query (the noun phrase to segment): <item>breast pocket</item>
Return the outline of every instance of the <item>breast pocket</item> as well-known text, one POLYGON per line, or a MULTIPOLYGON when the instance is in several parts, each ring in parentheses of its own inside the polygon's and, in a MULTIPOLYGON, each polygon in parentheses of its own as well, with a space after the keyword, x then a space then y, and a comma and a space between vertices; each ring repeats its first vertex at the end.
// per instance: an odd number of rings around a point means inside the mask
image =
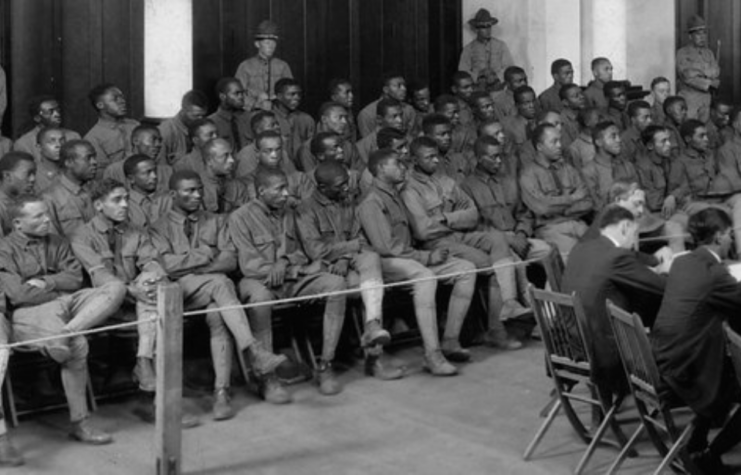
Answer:
POLYGON ((253 237, 252 242, 257 251, 264 255, 274 256, 275 251, 279 244, 277 237, 267 234, 263 234, 261 235, 257 235, 253 237))

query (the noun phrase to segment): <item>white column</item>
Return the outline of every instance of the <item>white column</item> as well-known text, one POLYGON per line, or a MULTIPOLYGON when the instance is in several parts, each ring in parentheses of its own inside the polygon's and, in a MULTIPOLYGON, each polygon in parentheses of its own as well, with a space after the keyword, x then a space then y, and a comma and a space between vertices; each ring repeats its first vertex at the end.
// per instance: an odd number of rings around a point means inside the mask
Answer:
POLYGON ((192 0, 145 0, 144 43, 144 77, 145 116, 153 118, 166 118, 175 115, 179 109, 182 95, 192 88, 193 67, 192 0))

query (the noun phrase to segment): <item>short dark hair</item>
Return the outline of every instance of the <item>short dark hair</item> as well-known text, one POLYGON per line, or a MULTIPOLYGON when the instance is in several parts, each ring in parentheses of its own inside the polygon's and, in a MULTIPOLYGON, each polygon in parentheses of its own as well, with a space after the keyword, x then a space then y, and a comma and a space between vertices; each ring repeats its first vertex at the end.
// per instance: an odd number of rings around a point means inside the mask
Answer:
POLYGON ((115 190, 121 188, 126 188, 125 185, 117 180, 110 178, 104 178, 101 180, 94 180, 90 186, 90 193, 91 201, 93 201, 104 199, 115 190))
POLYGON ((546 132, 551 129, 556 129, 556 127, 549 123, 544 123, 536 126, 536 127, 533 131, 531 140, 534 147, 537 149, 537 145, 542 142, 546 132))
POLYGON ((691 136, 695 134, 696 130, 701 127, 705 127, 705 125, 702 121, 695 119, 687 119, 680 127, 680 134, 682 138, 686 143, 686 138, 691 136))
POLYGON ((181 102, 181 107, 195 106, 204 109, 208 109, 209 104, 207 96, 202 92, 198 90, 190 90, 183 95, 181 102))
POLYGON ((388 86, 390 82, 394 79, 405 79, 403 74, 399 71, 388 71, 383 74, 381 78, 381 82, 382 88, 388 86))
POLYGON ((138 165, 146 161, 150 161, 155 162, 155 159, 147 155, 143 154, 134 154, 124 160, 123 167, 124 175, 128 177, 133 175, 136 173, 138 165))
POLYGON ((326 115, 333 109, 337 108, 346 111, 346 107, 337 102, 333 101, 328 101, 321 104, 318 111, 318 115, 320 118, 326 115))
POLYGON ((389 109, 395 107, 402 108, 402 103, 396 99, 390 98, 383 98, 377 102, 376 107, 376 114, 379 118, 385 116, 389 109))
POLYGON ((296 80, 292 78, 281 78, 275 83, 274 90, 274 94, 282 94, 287 88, 296 86, 300 87, 300 83, 296 80))
POLYGON ((625 85, 622 81, 618 81, 612 80, 614 81, 608 81, 604 86, 603 90, 605 97, 609 98, 609 96, 612 92, 616 90, 621 89, 625 90, 625 85))
POLYGON ((255 113, 250 119, 250 127, 253 133, 253 134, 257 134, 256 128, 258 124, 259 124, 264 120, 269 117, 275 118, 274 112, 270 111, 261 110, 255 113))
POLYGON ((649 145, 647 144, 652 143, 656 135, 661 132, 670 132, 668 128, 664 126, 660 125, 655 125, 651 124, 641 134, 641 139, 644 145, 649 145))
POLYGON ((622 180, 617 180, 609 187, 608 194, 608 203, 613 203, 618 200, 626 200, 634 193, 640 189, 638 182, 630 182, 622 180))
POLYGON ((330 96, 334 95, 337 91, 341 85, 345 85, 346 84, 352 86, 351 82, 345 78, 334 78, 329 82, 328 89, 330 96))
POLYGON ((54 96, 50 95, 39 95, 41 96, 36 96, 30 99, 28 105, 27 109, 30 117, 33 118, 40 114, 42 104, 46 102, 55 101, 59 102, 54 96))
POLYGON ((568 91, 574 88, 577 88, 582 89, 580 88, 582 87, 577 84, 573 83, 569 83, 562 86, 559 90, 559 98, 562 100, 566 100, 568 91))
POLYGON ((577 118, 578 123, 582 129, 587 129, 587 121, 592 114, 596 114, 600 115, 600 111, 599 108, 593 107, 587 107, 579 111, 577 118))
POLYGON ((286 180, 286 174, 282 169, 278 168, 270 168, 259 166, 255 173, 255 188, 263 187, 268 186, 273 179, 281 177, 286 180))
POLYGON ((12 200, 9 212, 10 219, 13 220, 18 218, 22 215, 23 211, 28 204, 33 203, 46 202, 42 196, 35 194, 23 194, 16 197, 12 200))
POLYGON ((189 126, 188 131, 189 138, 194 138, 199 129, 209 124, 215 126, 215 123, 211 119, 207 118, 203 118, 195 121, 189 126))
POLYGON ((381 148, 377 150, 370 153, 368 164, 368 168, 373 176, 377 176, 379 168, 383 165, 389 160, 393 158, 398 158, 398 153, 392 149, 388 148, 381 148))
POLYGON ((168 188, 173 191, 177 189, 179 185, 182 181, 191 180, 196 180, 202 183, 201 176, 193 170, 186 169, 182 169, 174 172, 170 178, 168 184, 168 188))
POLYGON ((510 66, 505 69, 503 76, 505 82, 511 82, 514 76, 519 74, 526 75, 525 71, 522 67, 516 66, 510 66))
POLYGON ((310 151, 312 155, 317 156, 325 151, 324 146, 324 141, 330 138, 339 138, 339 135, 333 132, 326 131, 317 133, 310 141, 310 151))
POLYGON ((217 96, 221 94, 225 94, 229 85, 236 83, 241 86, 241 81, 234 77, 224 77, 219 79, 215 87, 215 91, 217 96))
POLYGON ((628 104, 627 111, 628 117, 633 118, 637 116, 639 111, 643 109, 651 110, 650 104, 643 100, 636 100, 632 101, 628 104))
POLYGON ((346 176, 348 173, 346 168, 342 163, 335 161, 326 161, 319 163, 314 172, 314 176, 317 184, 329 185, 335 177, 344 173, 346 176))
POLYGON ((600 217, 599 224, 599 229, 604 229, 608 227, 624 221, 635 222, 635 217, 633 213, 624 207, 617 205, 608 205, 600 217))
POLYGON ((554 60, 551 65, 551 74, 554 75, 559 73, 561 69, 567 66, 571 66, 572 65, 570 61, 566 59, 562 58, 561 58, 554 60))
POLYGON ((458 71, 453 74, 451 81, 453 86, 457 86, 460 81, 464 79, 469 79, 473 81, 471 74, 466 71, 458 71))
POLYGON ((733 226, 732 220, 728 213, 719 208, 711 207, 690 215, 688 223, 688 231, 694 241, 698 245, 704 245, 712 243, 716 233, 725 231, 733 226))
POLYGON ((139 138, 140 135, 146 132, 151 132, 159 134, 161 137, 161 133, 157 126, 149 124, 140 124, 132 131, 131 138, 132 143, 139 138))
POLYGON ((12 172, 16 170, 21 162, 26 162, 35 163, 34 157, 29 153, 21 151, 12 151, 7 153, 0 158, 0 180, 4 172, 12 172))
POLYGON ((516 104, 521 102, 522 100, 522 96, 527 93, 531 93, 535 96, 535 92, 533 88, 529 86, 525 85, 526 86, 521 86, 514 90, 513 93, 514 99, 516 104))
POLYGON ((653 78, 651 82, 649 87, 652 89, 657 85, 663 83, 669 83, 670 81, 666 77, 661 76, 653 78))
POLYGON ((501 146, 500 142, 494 138, 489 136, 481 136, 476 139, 474 144, 474 148, 475 156, 479 157, 486 152, 487 147, 494 146, 501 146))
POLYGON ((501 122, 499 118, 495 117, 491 117, 481 122, 478 126, 476 131, 478 136, 482 136, 483 130, 490 126, 494 124, 500 124, 501 126, 501 122))
POLYGON ((83 139, 75 139, 66 142, 62 146, 60 152, 60 158, 59 163, 62 168, 66 168, 66 161, 72 159, 76 158, 76 151, 78 147, 87 147, 94 150, 94 146, 88 141, 83 139))
POLYGON ((441 94, 434 100, 433 105, 435 112, 440 113, 443 109, 443 108, 449 104, 458 105, 458 99, 450 94, 441 94))
POLYGON ((429 85, 425 82, 420 80, 415 80, 410 82, 407 86, 408 91, 412 94, 414 94, 414 93, 425 89, 429 89, 429 85))
POLYGON ((478 106, 477 102, 481 99, 491 99, 491 97, 489 93, 482 91, 474 91, 468 100, 468 103, 473 106, 476 107, 478 106))
POLYGON ((618 127, 614 122, 610 121, 601 121, 595 125, 592 131, 592 138, 596 145, 596 141, 602 139, 607 130, 612 127, 618 127))
POLYGON ((610 63, 609 59, 605 57, 595 57, 591 62, 590 67, 593 71, 599 66, 604 63, 610 63))
POLYGON ((675 96, 670 96, 666 98, 663 104, 663 111, 667 114, 668 114, 668 110, 675 104, 677 103, 684 102, 686 105, 686 101, 682 96, 674 95, 675 96))
POLYGON ((436 113, 425 116, 422 122, 422 130, 425 135, 430 134, 436 126, 446 125, 451 126, 451 121, 446 116, 436 113))
POLYGON ((718 106, 723 105, 731 107, 733 107, 733 102, 728 99, 724 97, 714 97, 711 102, 711 109, 716 109, 718 106))
POLYGON ((58 131, 63 133, 64 136, 64 130, 62 127, 58 126, 46 126, 39 130, 39 131, 36 136, 36 143, 41 144, 41 143, 43 139, 49 132, 54 131, 58 131))
POLYGON ((282 141, 282 136, 279 132, 271 130, 267 130, 262 132, 255 137, 255 146, 259 151, 260 147, 260 144, 263 140, 268 139, 281 139, 282 141))
POLYGON ((91 104, 96 111, 98 110, 97 103, 103 95, 105 95, 110 89, 117 88, 116 84, 110 83, 102 83, 95 86, 89 91, 88 96, 89 101, 90 100, 91 104))
POLYGON ((391 148, 393 140, 403 140, 407 138, 406 134, 397 129, 392 128, 388 127, 384 127, 378 131, 376 138, 376 144, 379 149, 387 148, 391 148))
POLYGON ((411 142, 410 147, 410 156, 416 156, 417 152, 424 148, 432 148, 437 150, 438 146, 436 142, 432 139, 425 136, 421 136, 416 138, 411 142))
MULTIPOLYGON (((536 124, 544 123, 548 122, 546 120, 549 115, 554 114, 558 115, 560 118, 561 114, 561 113, 553 109, 544 109, 539 112, 536 117, 536 124)), ((547 123, 551 123, 553 122, 549 122, 547 123)))

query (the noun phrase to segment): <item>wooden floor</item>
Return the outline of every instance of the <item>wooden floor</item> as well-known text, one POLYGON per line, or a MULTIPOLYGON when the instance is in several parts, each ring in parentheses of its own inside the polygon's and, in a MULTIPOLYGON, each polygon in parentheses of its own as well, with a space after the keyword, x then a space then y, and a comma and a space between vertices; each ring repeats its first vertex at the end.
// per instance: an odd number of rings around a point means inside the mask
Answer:
MULTIPOLYGON (((195 401, 203 410, 203 425, 183 433, 184 473, 204 475, 231 474, 407 474, 571 474, 584 448, 562 416, 557 419, 530 462, 522 461, 521 454, 542 420, 537 415, 547 401, 551 383, 544 375, 542 345, 534 342, 520 351, 505 353, 474 347, 474 362, 462 367, 462 375, 452 378, 432 378, 421 369, 421 350, 412 348, 396 354, 394 358, 408 363, 408 376, 401 381, 383 382, 361 376, 360 365, 340 376, 347 388, 336 397, 322 397, 307 383, 290 387, 296 402, 282 407, 269 405, 235 387, 235 403, 240 412, 233 420, 216 423, 209 419, 208 400, 195 401)), ((26 466, 2 472, 12 474, 154 474, 152 447, 153 428, 131 415, 132 400, 101 405, 95 417, 98 425, 114 434, 116 443, 103 447, 87 447, 65 439, 66 413, 37 416, 24 421, 13 432, 14 441, 26 458, 26 466)), ((628 460, 620 473, 633 474, 651 473, 660 460, 647 443, 640 444, 640 458, 628 460)), ((617 453, 610 448, 599 448, 585 473, 602 474, 617 453)))

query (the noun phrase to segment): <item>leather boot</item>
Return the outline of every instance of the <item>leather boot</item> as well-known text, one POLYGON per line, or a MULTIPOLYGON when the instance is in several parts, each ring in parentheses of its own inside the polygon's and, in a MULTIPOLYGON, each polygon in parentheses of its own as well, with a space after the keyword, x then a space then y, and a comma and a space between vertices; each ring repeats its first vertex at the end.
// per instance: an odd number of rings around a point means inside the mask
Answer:
POLYGON ((490 347, 506 350, 516 350, 522 348, 523 344, 519 341, 510 337, 505 329, 500 330, 490 330, 485 333, 483 339, 484 344, 490 347))
POLYGON ((391 340, 390 334, 382 326, 379 320, 374 319, 366 322, 364 332, 361 338, 361 346, 365 348, 376 345, 387 345, 391 340))
POLYGON ((75 440, 92 445, 103 445, 111 443, 113 440, 111 435, 101 430, 95 428, 91 426, 87 418, 80 421, 73 422, 69 437, 75 440))
POLYGON ((218 421, 231 419, 235 414, 230 402, 230 397, 227 389, 225 388, 215 389, 214 395, 213 414, 214 420, 218 421))
POLYGON ((25 462, 21 454, 13 445, 7 433, 0 435, 0 467, 14 467, 23 465, 25 462))
POLYGON ((458 375, 458 369, 447 360, 440 349, 425 353, 425 369, 435 376, 449 376, 458 375))
POLYGON ((464 363, 471 360, 471 356, 470 352, 462 347, 457 339, 444 339, 441 344, 442 353, 448 361, 456 363, 464 363))
POLYGON ((367 354, 365 358, 365 371, 366 375, 375 377, 380 380, 394 380, 401 379, 404 373, 402 369, 400 368, 384 364, 384 363, 380 355, 367 354))
POLYGON ((322 395, 329 396, 339 394, 342 390, 342 386, 335 376, 331 367, 331 363, 320 359, 317 369, 315 371, 315 380, 318 386, 319 391, 322 395))
POLYGON ((273 373, 282 364, 286 363, 287 359, 284 355, 277 355, 265 349, 259 341, 255 341, 252 345, 249 346, 245 352, 252 362, 253 368, 258 374, 266 374, 273 373))
POLYGON ((275 373, 270 373, 262 377, 262 395, 265 401, 275 405, 287 404, 291 402, 292 400, 291 396, 280 381, 275 373))

